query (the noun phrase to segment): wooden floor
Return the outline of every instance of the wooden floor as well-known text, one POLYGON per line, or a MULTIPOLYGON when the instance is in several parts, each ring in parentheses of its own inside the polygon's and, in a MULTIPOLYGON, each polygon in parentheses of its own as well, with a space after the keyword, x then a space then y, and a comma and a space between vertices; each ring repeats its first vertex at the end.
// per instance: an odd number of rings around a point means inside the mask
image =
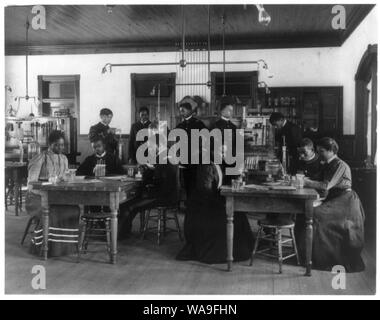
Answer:
POLYGON ((245 295, 266 294, 270 295, 295 294, 303 295, 318 294, 341 295, 366 295, 375 293, 376 277, 375 260, 367 249, 363 254, 367 267, 365 272, 346 275, 346 290, 334 290, 331 285, 333 276, 330 272, 313 271, 313 277, 303 277, 304 268, 285 264, 282 275, 278 274, 278 264, 274 261, 257 258, 251 268, 247 262, 235 263, 232 272, 225 272, 226 265, 208 265, 195 262, 181 262, 174 259, 182 244, 174 233, 169 235, 161 246, 157 246, 151 237, 146 240, 139 239, 137 235, 129 239, 119 243, 118 263, 114 266, 108 263, 105 247, 101 246, 89 247, 90 252, 84 255, 80 263, 76 263, 76 256, 50 259, 46 263, 28 252, 28 244, 20 245, 21 235, 28 219, 23 211, 19 217, 15 217, 12 208, 5 214, 5 294, 172 294, 202 294, 245 295), (31 270, 34 265, 43 265, 46 269, 46 290, 35 291, 31 286, 32 275, 31 270))

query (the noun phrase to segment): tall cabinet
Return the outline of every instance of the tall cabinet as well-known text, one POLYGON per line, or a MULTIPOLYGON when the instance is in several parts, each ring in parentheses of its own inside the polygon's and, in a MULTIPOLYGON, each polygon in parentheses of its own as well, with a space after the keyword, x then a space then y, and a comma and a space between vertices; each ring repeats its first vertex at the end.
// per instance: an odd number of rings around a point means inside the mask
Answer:
POLYGON ((55 123, 55 128, 56 128, 64 132, 65 138, 65 150, 70 164, 76 164, 76 157, 79 155, 77 151, 77 129, 79 125, 80 112, 79 97, 79 91, 80 87, 79 83, 80 79, 80 75, 40 75, 38 78, 38 86, 39 98, 41 102, 40 107, 39 114, 55 123))

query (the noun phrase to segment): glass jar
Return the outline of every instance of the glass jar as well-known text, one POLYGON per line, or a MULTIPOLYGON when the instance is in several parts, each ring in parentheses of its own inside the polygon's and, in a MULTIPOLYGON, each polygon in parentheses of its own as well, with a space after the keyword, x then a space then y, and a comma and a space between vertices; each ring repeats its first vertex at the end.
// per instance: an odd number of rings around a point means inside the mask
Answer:
POLYGON ((265 171, 271 176, 277 176, 279 173, 281 168, 281 164, 279 160, 276 158, 271 158, 266 161, 265 171))

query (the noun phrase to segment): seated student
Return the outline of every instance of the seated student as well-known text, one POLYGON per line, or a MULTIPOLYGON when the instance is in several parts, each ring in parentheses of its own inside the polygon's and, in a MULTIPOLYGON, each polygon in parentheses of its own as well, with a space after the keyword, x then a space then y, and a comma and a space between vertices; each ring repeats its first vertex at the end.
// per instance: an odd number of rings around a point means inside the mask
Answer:
POLYGON ((156 150, 157 160, 157 164, 145 166, 142 185, 146 188, 142 197, 127 202, 125 215, 120 218, 119 239, 127 238, 131 233, 133 220, 139 212, 159 206, 170 206, 174 207, 179 204, 180 192, 179 170, 179 166, 171 164, 167 158, 167 164, 158 164, 158 158, 160 157, 160 153, 164 152, 166 155, 167 145, 163 145, 159 148, 156 144, 150 145, 149 148, 153 148, 156 150))
MULTIPOLYGON (((313 188, 320 192, 327 195, 326 200, 320 205, 314 208, 313 237, 313 254, 312 259, 314 268, 331 271, 333 266, 340 265, 344 267, 347 272, 358 272, 364 270, 365 266, 361 257, 361 252, 364 245, 364 212, 358 195, 351 189, 352 183, 350 167, 342 160, 337 156, 338 148, 336 141, 327 137, 320 140, 317 145, 320 156, 325 161, 325 165, 323 166, 321 180, 317 181, 309 179, 305 179, 305 187, 313 188)), ((303 245, 304 234, 301 236, 305 229, 303 224, 303 228, 296 228, 297 236, 300 239, 299 244, 303 245)), ((300 253, 304 253, 301 247, 300 253)))
MULTIPOLYGON (((222 184, 223 178, 223 173, 220 166, 212 162, 211 164, 202 164, 197 166, 196 187, 187 202, 184 226, 184 231, 186 243, 175 259, 180 260, 193 260, 210 264, 226 262, 227 252, 226 245, 227 241, 226 234, 226 227, 227 223, 225 203, 225 199, 220 194, 219 190, 222 184)), ((244 261, 250 258, 253 247, 253 236, 246 214, 237 214, 234 218, 234 261, 244 261)))
MULTIPOLYGON (((42 242, 42 235, 43 231, 41 218, 42 214, 41 195, 38 190, 33 189, 33 183, 39 181, 46 182, 53 177, 60 181, 63 180, 65 173, 68 169, 68 162, 67 157, 63 154, 64 148, 64 136, 62 132, 56 130, 51 132, 48 138, 49 148, 34 157, 29 161, 28 170, 28 191, 25 202, 25 207, 28 214, 36 218, 38 222, 34 231, 34 236, 31 241, 31 251, 36 254, 40 253, 42 242)), ((79 220, 79 207, 70 205, 50 205, 49 210, 49 256, 60 256, 76 252, 76 241, 78 236, 79 220), (68 242, 67 238, 71 238, 74 242, 68 242)))
MULTIPOLYGON (((92 142, 92 146, 94 150, 94 154, 87 157, 77 170, 76 174, 79 175, 91 176, 95 176, 94 168, 100 159, 106 166, 106 175, 124 174, 125 173, 119 160, 114 154, 110 153, 105 150, 105 142, 103 136, 94 136, 92 142)), ((85 211, 97 212, 103 209, 103 211, 108 212, 110 211, 109 207, 91 206, 85 206, 85 211)), ((121 216, 126 212, 127 208, 127 203, 121 203, 119 206, 119 212, 121 216)))
POLYGON ((121 163, 117 157, 113 154, 106 151, 105 148, 106 147, 104 138, 101 136, 94 136, 91 142, 94 150, 94 154, 87 157, 77 170, 76 175, 95 176, 94 169, 98 162, 101 161, 106 165, 106 175, 119 174, 123 174, 124 170, 122 167, 121 163))
POLYGON ((305 176, 313 180, 319 180, 320 178, 322 167, 322 162, 319 155, 314 150, 314 146, 313 141, 305 137, 301 142, 298 151, 299 155, 299 159, 297 171, 304 172, 305 176))

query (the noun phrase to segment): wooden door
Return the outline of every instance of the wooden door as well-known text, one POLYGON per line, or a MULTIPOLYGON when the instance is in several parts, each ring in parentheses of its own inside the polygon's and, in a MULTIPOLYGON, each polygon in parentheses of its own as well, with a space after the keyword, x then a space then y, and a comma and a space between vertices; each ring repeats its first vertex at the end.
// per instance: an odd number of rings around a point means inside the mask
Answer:
POLYGON ((160 88, 160 121, 167 121, 168 128, 173 128, 175 125, 175 85, 176 73, 169 73, 167 74, 131 74, 131 92, 132 100, 131 117, 132 123, 139 120, 139 116, 138 112, 141 107, 147 107, 149 110, 150 119, 151 121, 157 118, 158 114, 158 84, 160 88))

